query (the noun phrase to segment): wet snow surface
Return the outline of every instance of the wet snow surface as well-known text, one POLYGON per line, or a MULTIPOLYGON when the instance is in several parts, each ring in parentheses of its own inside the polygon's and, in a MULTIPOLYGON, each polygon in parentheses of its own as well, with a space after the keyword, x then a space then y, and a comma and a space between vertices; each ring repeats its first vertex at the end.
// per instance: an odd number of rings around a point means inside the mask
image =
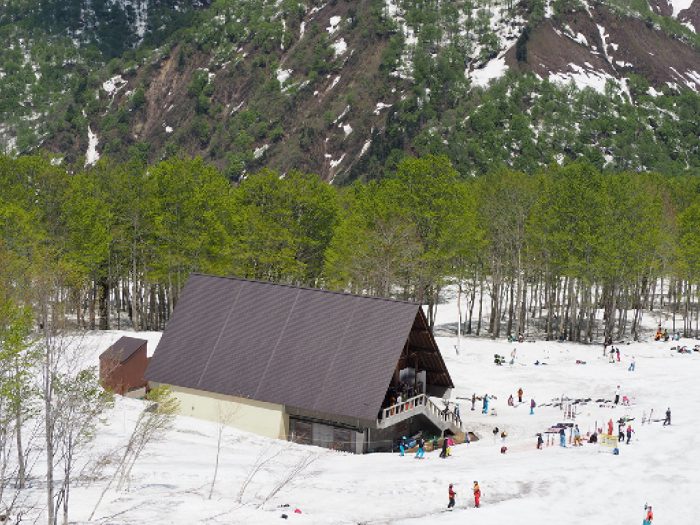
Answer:
MULTIPOLYGON (((700 390, 700 353, 681 355, 669 349, 676 343, 648 342, 621 345, 622 363, 610 364, 602 355, 602 346, 538 341, 518 344, 464 337, 460 356, 455 355, 456 337, 437 338, 456 387, 454 396, 494 395, 495 416, 470 411, 470 402, 461 401, 461 413, 471 429, 483 437, 478 443, 455 446, 452 457, 444 460, 431 451, 423 461, 391 454, 352 455, 271 440, 227 428, 224 434, 219 473, 212 500, 207 499, 216 453, 217 425, 181 416, 174 427, 160 442, 148 446, 135 467, 129 492, 109 491, 95 518, 95 523, 164 525, 173 523, 252 524, 296 523, 313 524, 449 524, 492 525, 561 522, 572 525, 641 523, 645 501, 654 505, 655 525, 688 525, 700 523, 700 511, 692 502, 700 485, 700 411, 696 408, 700 390), (612 408, 593 403, 581 407, 576 420, 584 434, 611 418, 631 417, 636 431, 630 445, 622 445, 619 457, 591 443, 580 448, 552 446, 535 450, 535 433, 564 420, 559 408, 544 405, 528 416, 528 403, 532 396, 538 404, 549 404, 556 397, 611 399, 618 384, 633 406, 612 408), (660 421, 641 426, 641 416, 653 409, 655 418, 661 418, 668 405, 673 411, 673 426, 663 428, 660 421), (275 487, 306 457, 314 462, 266 501, 275 487), (274 457, 255 475, 237 504, 236 497, 256 460, 274 457), (500 454, 501 441, 495 442, 490 431, 496 426, 507 431, 508 454, 500 454), (493 353, 509 356, 514 347, 518 356, 513 366, 494 366, 493 353), (470 491, 473 480, 479 480, 483 494, 481 508, 474 509, 470 491), (453 512, 446 512, 448 483, 455 483, 457 506, 453 512), (522 386, 526 404, 508 408, 506 400, 522 386), (637 371, 627 371, 631 357, 636 357, 637 371), (289 514, 289 521, 280 521, 281 513, 289 514), (536 367, 535 360, 548 363, 536 367)), ((102 429, 90 455, 94 458, 123 446, 141 407, 141 401, 120 399, 102 429)), ((97 485, 74 487, 72 494, 72 521, 84 523, 112 468, 108 465, 97 485)), ((123 333, 114 331, 89 335, 85 344, 95 365, 99 354, 123 333)), ((439 307, 437 322, 443 328, 456 320, 456 308, 452 303, 439 307)), ((146 333, 151 354, 160 334, 146 333)), ((42 502, 43 495, 37 487, 35 495, 42 502)), ((655 327, 656 320, 649 317, 648 324, 655 327)), ((692 347, 697 341, 681 340, 692 347)))

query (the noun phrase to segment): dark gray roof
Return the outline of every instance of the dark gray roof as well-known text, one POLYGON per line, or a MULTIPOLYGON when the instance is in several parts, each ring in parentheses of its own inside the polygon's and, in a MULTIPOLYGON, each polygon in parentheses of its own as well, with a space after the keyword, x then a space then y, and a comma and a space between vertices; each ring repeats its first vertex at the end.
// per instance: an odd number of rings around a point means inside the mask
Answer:
POLYGON ((118 361, 123 363, 129 359, 138 349, 147 344, 147 340, 123 336, 100 355, 100 359, 105 358, 118 361))
POLYGON ((394 370, 420 308, 419 304, 232 278, 225 278, 193 274, 188 281, 146 371, 146 380, 280 404, 303 409, 369 420, 376 418, 394 370))

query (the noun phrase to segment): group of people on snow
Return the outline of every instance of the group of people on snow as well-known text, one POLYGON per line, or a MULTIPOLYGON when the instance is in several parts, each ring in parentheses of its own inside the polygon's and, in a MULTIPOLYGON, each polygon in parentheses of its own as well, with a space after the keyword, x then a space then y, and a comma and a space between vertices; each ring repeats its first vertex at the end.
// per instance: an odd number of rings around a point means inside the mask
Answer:
MULTIPOLYGON (((480 505, 481 493, 480 487, 478 481, 474 480, 472 489, 474 500, 474 507, 479 509, 480 505)), ((455 507, 456 503, 456 494, 454 487, 450 482, 448 490, 448 511, 455 507)))

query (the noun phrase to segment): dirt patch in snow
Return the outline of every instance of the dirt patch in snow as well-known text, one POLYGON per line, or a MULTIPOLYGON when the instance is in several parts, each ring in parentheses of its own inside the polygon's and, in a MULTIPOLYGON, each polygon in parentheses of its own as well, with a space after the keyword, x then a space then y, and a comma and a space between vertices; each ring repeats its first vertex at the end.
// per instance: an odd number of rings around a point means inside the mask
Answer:
POLYGON ((700 85, 693 81, 692 71, 700 71, 700 57, 695 49, 636 18, 621 16, 601 6, 595 6, 589 15, 585 10, 569 14, 558 21, 548 20, 539 25, 531 34, 527 47, 528 64, 517 63, 514 49, 510 50, 506 58, 509 66, 532 71, 547 79, 551 74, 571 72, 571 65, 619 79, 631 73, 636 73, 646 77, 653 86, 665 86, 667 82, 674 82, 682 86, 700 90, 700 85), (587 42, 587 46, 567 35, 583 34, 587 42), (568 24, 570 31, 564 29, 568 24))
POLYGON ((672 16, 673 12, 673 8, 671 4, 666 0, 649 0, 649 4, 653 12, 659 15, 666 16, 672 16))
POLYGON ((696 33, 700 32, 700 0, 695 0, 688 9, 683 10, 679 12, 678 16, 678 20, 683 23, 689 25, 693 27, 696 33))

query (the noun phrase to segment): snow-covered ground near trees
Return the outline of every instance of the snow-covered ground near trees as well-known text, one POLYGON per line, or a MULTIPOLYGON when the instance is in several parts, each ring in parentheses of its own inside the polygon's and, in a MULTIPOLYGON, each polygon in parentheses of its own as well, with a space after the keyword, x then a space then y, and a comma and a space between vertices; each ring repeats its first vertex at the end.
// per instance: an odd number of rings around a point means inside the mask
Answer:
MULTIPOLYGON (((179 416, 172 430, 146 449, 136 465, 128 492, 109 491, 95 516, 94 523, 126 524, 147 523, 151 525, 176 523, 249 524, 299 523, 310 524, 524 524, 562 522, 572 525, 641 523, 645 502, 654 505, 655 525, 688 525, 700 523, 700 510, 693 502, 700 485, 700 411, 696 408, 700 395, 700 353, 682 354, 670 350, 676 343, 650 341, 620 345, 622 362, 611 364, 602 355, 602 346, 538 341, 511 344, 482 338, 463 337, 460 356, 455 353, 456 337, 437 338, 456 387, 453 397, 491 394, 497 415, 481 415, 479 403, 473 413, 467 400, 460 401, 463 418, 482 440, 454 447, 452 458, 440 459, 437 452, 428 452, 424 461, 392 454, 353 455, 277 441, 230 429, 224 431, 218 478, 211 501, 207 498, 216 456, 217 424, 179 416), (529 398, 544 405, 563 395, 575 398, 612 399, 617 384, 632 401, 631 407, 590 404, 580 407, 576 421, 584 434, 612 419, 630 416, 635 433, 630 445, 621 444, 618 457, 600 445, 535 448, 535 434, 565 419, 559 408, 541 405, 529 416, 529 398), (659 420, 641 426, 642 415, 654 408, 654 419, 660 419, 669 405, 673 412, 673 425, 664 428, 659 420), (515 365, 494 366, 493 353, 509 357, 513 348, 518 349, 515 365), (478 479, 483 493, 481 509, 474 509, 470 485, 478 479), (500 454, 501 439, 494 440, 491 431, 495 425, 507 432, 507 455, 500 454), (272 457, 252 478, 238 501, 238 495, 255 462, 272 457), (457 506, 453 512, 446 512, 448 483, 455 483, 457 506), (522 386, 526 403, 508 408, 507 398, 522 386), (290 472, 304 459, 314 460, 302 473, 285 483, 290 472), (636 358, 636 372, 627 371, 631 358, 636 358)), ((114 458, 123 446, 142 406, 141 401, 120 398, 102 426, 85 462, 111 454, 114 458)), ((84 524, 114 465, 109 463, 102 469, 88 467, 99 481, 72 488, 72 521, 84 524)), ((89 333, 83 341, 87 360, 96 365, 98 354, 125 332, 89 333)), ((450 324, 458 319, 454 301, 438 308, 437 325, 450 324)), ((160 333, 138 333, 149 340, 149 353, 153 352, 160 333)), ((656 316, 646 315, 646 325, 653 331, 656 316)), ((35 496, 40 503, 44 499, 38 480, 35 496)), ((34 475, 40 476, 41 462, 37 462, 34 475)), ((696 340, 680 340, 692 348, 696 340)))

